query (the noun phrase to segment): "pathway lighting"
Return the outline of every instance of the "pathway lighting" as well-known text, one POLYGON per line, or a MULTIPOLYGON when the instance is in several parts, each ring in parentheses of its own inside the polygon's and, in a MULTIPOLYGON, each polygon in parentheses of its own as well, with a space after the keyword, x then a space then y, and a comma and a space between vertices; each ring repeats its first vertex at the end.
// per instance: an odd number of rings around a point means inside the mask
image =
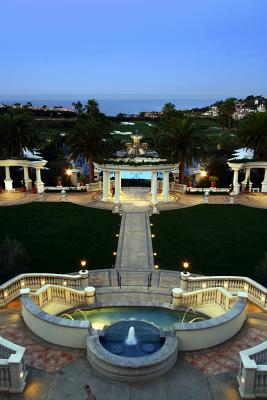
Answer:
POLYGON ((261 301, 265 301, 265 296, 261 296, 261 301))
POLYGON ((119 234, 116 234, 116 237, 119 237, 119 234))
POLYGON ((159 269, 159 265, 155 264, 157 265, 154 265, 154 269, 159 269))
POLYGON ((85 259, 82 259, 80 263, 80 264, 83 270, 84 269, 85 269, 87 262, 85 259))
POLYGON ((244 286, 244 291, 248 291, 248 285, 246 283, 244 286))
POLYGON ((69 190, 70 192, 70 188, 71 180, 72 171, 69 167, 66 171, 66 175, 68 176, 69 190))
POLYGON ((23 370, 21 373, 20 371, 20 378, 22 379, 24 375, 24 374, 23 370))
POLYGON ((202 177, 206 177, 207 176, 207 172, 206 171, 202 171, 201 174, 202 177))
POLYGON ((114 251, 113 254, 115 257, 117 254, 117 252, 114 251))
POLYGON ((64 280, 63 285, 66 286, 67 284, 66 280, 65 282, 64 280))
POLYGON ((206 288, 207 286, 207 284, 206 283, 202 283, 202 288, 206 288))
POLYGON ((153 226, 153 223, 150 223, 150 226, 153 226))
POLYGON ((8 293, 6 292, 4 292, 4 297, 7 297, 8 295, 8 293))
POLYGON ((155 236, 155 234, 152 234, 151 237, 154 238, 155 236))
POLYGON ((42 280, 41 281, 41 285, 45 285, 45 283, 46 283, 44 279, 42 280))
POLYGON ((25 286, 25 282, 23 280, 21 283, 21 287, 24 287, 25 286))
POLYGON ((157 253, 155 252, 152 254, 155 256, 157 256, 157 253))

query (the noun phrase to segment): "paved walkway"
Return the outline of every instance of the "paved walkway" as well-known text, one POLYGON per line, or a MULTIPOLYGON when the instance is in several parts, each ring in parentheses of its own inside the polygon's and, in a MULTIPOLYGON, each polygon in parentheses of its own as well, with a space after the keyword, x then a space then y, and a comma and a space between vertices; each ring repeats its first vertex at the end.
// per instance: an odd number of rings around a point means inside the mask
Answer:
POLYGON ((116 262, 115 266, 119 269, 140 270, 149 270, 154 268, 153 255, 149 214, 145 212, 134 212, 136 211, 122 214, 122 218, 118 245, 116 262))

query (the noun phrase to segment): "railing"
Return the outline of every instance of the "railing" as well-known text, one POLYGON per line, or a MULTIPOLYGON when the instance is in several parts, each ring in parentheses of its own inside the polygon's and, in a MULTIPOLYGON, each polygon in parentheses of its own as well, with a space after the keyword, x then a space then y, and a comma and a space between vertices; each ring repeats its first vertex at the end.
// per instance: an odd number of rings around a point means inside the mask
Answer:
POLYGON ((192 291, 207 288, 221 287, 229 291, 234 293, 241 292, 248 292, 248 299, 262 308, 262 309, 267 310, 267 289, 263 286, 251 279, 246 277, 232 276, 214 276, 209 277, 205 276, 197 277, 191 277, 191 275, 188 279, 188 286, 187 290, 192 291))
POLYGON ((0 391, 4 391, 16 393, 19 393, 23 391, 25 384, 27 373, 24 361, 24 356, 25 348, 17 345, 7 340, 0 336, 0 391))
POLYGON ((235 304, 238 298, 237 296, 234 296, 226 290, 222 288, 218 287, 219 288, 214 288, 204 289, 192 292, 187 292, 183 293, 181 301, 183 306, 190 307, 197 307, 203 305, 213 304, 215 303, 219 305, 223 310, 228 311, 235 304))
POLYGON ((86 300, 85 292, 70 288, 61 286, 53 285, 48 284, 39 289, 34 293, 30 294, 32 299, 38 307, 42 308, 45 305, 51 302, 54 302, 62 304, 72 305, 76 305, 85 304, 86 300))
POLYGON ((240 352, 240 365, 239 372, 237 377, 239 384, 239 391, 242 398, 252 399, 253 398, 267 398, 267 340, 265 342, 246 350, 240 352))

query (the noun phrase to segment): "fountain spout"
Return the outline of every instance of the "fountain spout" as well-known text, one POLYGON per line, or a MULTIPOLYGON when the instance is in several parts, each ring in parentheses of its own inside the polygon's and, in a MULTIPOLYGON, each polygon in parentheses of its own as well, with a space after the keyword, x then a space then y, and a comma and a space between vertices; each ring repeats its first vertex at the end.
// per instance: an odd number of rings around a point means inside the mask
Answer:
POLYGON ((132 346, 137 344, 137 339, 135 334, 135 330, 133 326, 132 325, 129 329, 128 335, 125 342, 127 345, 132 346))

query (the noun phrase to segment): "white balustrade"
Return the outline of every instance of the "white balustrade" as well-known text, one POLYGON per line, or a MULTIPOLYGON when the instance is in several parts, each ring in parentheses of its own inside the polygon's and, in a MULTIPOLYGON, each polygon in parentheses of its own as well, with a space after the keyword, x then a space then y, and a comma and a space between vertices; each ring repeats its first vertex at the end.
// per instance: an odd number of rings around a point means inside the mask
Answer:
POLYGON ((75 305, 85 304, 86 300, 85 291, 73 289, 63 286, 52 285, 48 284, 39 289, 34 293, 30 294, 32 299, 38 307, 42 308, 45 305, 51 302, 54 302, 62 304, 75 305))
POLYGON ((24 358, 25 348, 17 345, 7 340, 0 336, 0 392, 4 391, 12 393, 22 393, 25 386, 27 373, 25 365, 24 358))
POLYGON ((237 301, 238 297, 233 295, 225 289, 219 287, 217 288, 213 288, 203 289, 192 292, 186 292, 182 293, 181 304, 187 307, 197 307, 202 305, 211 304, 215 303, 219 305, 227 312, 234 304, 237 301))

